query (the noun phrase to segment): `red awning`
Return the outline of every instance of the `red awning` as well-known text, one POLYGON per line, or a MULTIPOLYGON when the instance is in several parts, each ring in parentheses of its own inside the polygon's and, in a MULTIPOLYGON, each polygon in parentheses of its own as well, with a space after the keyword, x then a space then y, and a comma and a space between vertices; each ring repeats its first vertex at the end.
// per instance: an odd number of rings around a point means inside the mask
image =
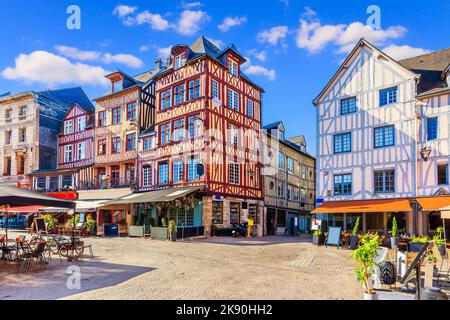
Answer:
POLYGON ((45 208, 41 206, 25 206, 23 207, 13 207, 8 209, 8 212, 11 213, 32 213, 36 212, 40 209, 45 208))

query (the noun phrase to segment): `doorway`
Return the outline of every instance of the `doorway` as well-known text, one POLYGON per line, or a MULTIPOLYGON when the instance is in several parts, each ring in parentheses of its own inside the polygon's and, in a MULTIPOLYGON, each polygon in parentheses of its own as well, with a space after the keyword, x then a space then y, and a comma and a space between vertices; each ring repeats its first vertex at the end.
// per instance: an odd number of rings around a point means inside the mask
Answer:
POLYGON ((275 235, 275 209, 268 208, 267 211, 267 234, 271 236, 275 235))
POLYGON ((231 203, 230 206, 230 223, 233 224, 240 224, 240 219, 241 207, 240 203, 231 203))

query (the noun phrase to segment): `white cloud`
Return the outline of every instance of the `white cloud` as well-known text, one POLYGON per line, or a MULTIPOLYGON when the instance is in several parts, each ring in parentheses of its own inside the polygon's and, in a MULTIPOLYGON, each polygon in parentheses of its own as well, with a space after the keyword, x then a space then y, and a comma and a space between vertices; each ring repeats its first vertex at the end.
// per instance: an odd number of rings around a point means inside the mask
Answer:
POLYGON ((223 22, 218 27, 222 32, 226 32, 230 30, 231 28, 243 25, 244 24, 247 22, 247 17, 243 16, 241 17, 228 17, 224 18, 223 22))
POLYGON ((61 45, 56 45, 55 48, 60 55, 71 58, 81 61, 92 61, 99 60, 101 56, 101 53, 96 51, 83 51, 78 49, 78 48, 61 45))
POLYGON ((158 53, 158 57, 164 59, 166 59, 171 53, 172 46, 170 46, 168 47, 159 48, 157 49, 158 53))
POLYGON ((188 35, 188 36, 196 34, 203 26, 205 23, 209 22, 211 18, 210 18, 206 12, 198 10, 199 11, 188 10, 184 10, 181 14, 176 27, 177 32, 183 35, 188 35))
POLYGON ((133 68, 140 68, 145 64, 140 59, 132 55, 128 54, 118 54, 114 55, 107 53, 105 53, 103 57, 103 62, 107 64, 116 63, 123 64, 133 68))
POLYGON ((312 54, 320 52, 328 45, 332 44, 337 47, 336 53, 348 53, 356 44, 363 37, 370 42, 377 46, 384 45, 388 40, 401 38, 408 30, 402 26, 392 26, 387 29, 381 29, 377 30, 360 22, 353 22, 349 24, 322 25, 320 21, 315 18, 316 13, 307 6, 300 20, 300 26, 297 32, 296 43, 298 47, 308 50, 312 54))
POLYGON ((181 6, 184 9, 190 9, 200 7, 202 6, 202 3, 200 2, 188 2, 182 1, 181 6))
POLYGON ((171 25, 168 20, 167 20, 159 14, 154 14, 150 12, 146 9, 145 11, 138 14, 134 19, 129 21, 130 25, 132 25, 134 21, 137 25, 141 25, 146 24, 150 25, 152 29, 160 31, 168 30, 171 26, 171 25))
POLYGON ((267 59, 267 53, 264 51, 259 51, 255 49, 254 49, 246 51, 248 54, 254 57, 258 60, 262 62, 265 62, 267 59))
POLYGON ((283 5, 287 7, 288 6, 290 5, 290 1, 288 0, 279 0, 283 5))
POLYGON ((2 76, 7 79, 14 80, 21 80, 27 83, 42 83, 51 86, 63 84, 94 85, 108 85, 108 80, 104 78, 108 72, 102 68, 97 66, 91 66, 77 62, 73 63, 65 58, 46 51, 35 51, 29 54, 21 54, 16 58, 14 67, 9 67, 2 71, 2 76))
POLYGON ((289 29, 287 26, 278 26, 272 28, 268 30, 265 30, 259 33, 257 36, 258 41, 265 43, 268 43, 272 45, 277 45, 280 40, 282 43, 287 36, 289 29))
POLYGON ((148 45, 142 45, 139 49, 140 52, 147 52, 149 51, 151 47, 148 45))
POLYGON ((133 14, 138 8, 134 6, 120 5, 119 5, 114 9, 113 14, 118 16, 119 18, 123 18, 130 15, 131 14, 133 14))
POLYGON ((421 48, 413 47, 407 45, 399 46, 395 45, 391 45, 383 49, 383 52, 390 56, 391 57, 396 60, 402 60, 417 56, 418 56, 431 52, 431 50, 421 48))
POLYGON ((244 72, 249 75, 265 76, 267 78, 271 81, 274 81, 276 77, 276 72, 274 69, 270 69, 270 70, 262 66, 256 65, 251 65, 251 64, 246 67, 244 71, 244 72))
POLYGON ((84 51, 74 47, 67 46, 61 45, 54 46, 59 54, 65 57, 80 61, 100 61, 107 64, 113 63, 117 63, 121 64, 126 65, 133 68, 139 68, 143 66, 143 62, 138 58, 132 55, 128 54, 117 54, 103 53, 95 51, 84 51))

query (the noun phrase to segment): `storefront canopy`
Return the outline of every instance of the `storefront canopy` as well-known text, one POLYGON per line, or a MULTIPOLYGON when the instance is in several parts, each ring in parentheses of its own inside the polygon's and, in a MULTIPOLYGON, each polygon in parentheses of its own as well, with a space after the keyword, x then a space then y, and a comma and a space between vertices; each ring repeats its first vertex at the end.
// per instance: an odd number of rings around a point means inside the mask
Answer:
POLYGON ((183 197, 191 194, 203 188, 204 187, 188 187, 186 188, 174 188, 154 191, 143 193, 137 193, 129 195, 104 203, 103 206, 106 206, 122 204, 153 203, 162 202, 169 202, 183 197))
POLYGON ((405 199, 384 199, 382 200, 364 200, 346 201, 326 202, 321 206, 310 213, 315 214, 324 214, 347 213, 372 213, 395 212, 408 212, 412 211, 409 200, 405 199))
POLYGON ((17 206, 32 206, 36 205, 45 206, 49 206, 63 208, 75 208, 75 202, 62 200, 25 189, 15 187, 6 185, 0 185, 0 206, 6 206, 8 205, 12 207, 17 206))
POLYGON ((25 206, 23 207, 19 207, 9 208, 8 211, 10 213, 34 213, 38 211, 44 207, 40 206, 25 206))
POLYGON ((434 196, 436 197, 431 197, 417 198, 417 202, 418 202, 423 211, 440 211, 442 208, 450 206, 450 196, 434 196))

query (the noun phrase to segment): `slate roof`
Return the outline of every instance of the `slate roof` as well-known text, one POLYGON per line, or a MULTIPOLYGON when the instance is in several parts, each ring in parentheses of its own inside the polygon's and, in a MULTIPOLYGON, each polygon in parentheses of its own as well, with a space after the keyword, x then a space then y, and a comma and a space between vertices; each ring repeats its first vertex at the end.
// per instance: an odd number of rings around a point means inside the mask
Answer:
POLYGON ((263 129, 268 130, 278 129, 279 125, 282 124, 282 121, 278 121, 273 123, 272 123, 263 127, 263 129))
POLYGON ((417 90, 419 95, 427 94, 437 92, 448 87, 442 76, 443 73, 450 64, 450 48, 446 48, 441 50, 399 61, 400 64, 414 72, 421 75, 417 90))
POLYGON ((81 87, 77 87, 73 88, 69 88, 56 90, 49 90, 38 92, 36 94, 43 97, 53 101, 59 104, 62 104, 70 109, 75 103, 82 107, 87 111, 91 113, 95 112, 95 108, 91 101, 85 93, 81 87))

